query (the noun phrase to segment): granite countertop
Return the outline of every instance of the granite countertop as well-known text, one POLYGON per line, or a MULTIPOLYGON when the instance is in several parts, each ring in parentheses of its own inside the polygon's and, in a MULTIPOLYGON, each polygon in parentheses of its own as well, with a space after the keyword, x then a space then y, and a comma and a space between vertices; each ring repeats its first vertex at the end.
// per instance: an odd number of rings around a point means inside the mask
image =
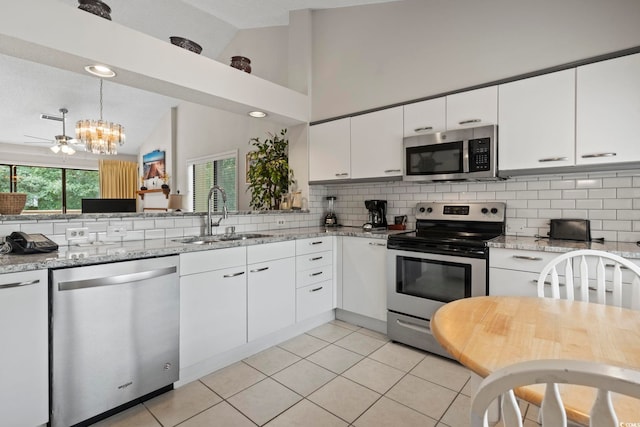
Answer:
POLYGON ((176 254, 241 246, 246 246, 290 240, 328 236, 345 236, 375 238, 386 240, 388 235, 400 233, 402 231, 365 232, 359 227, 341 227, 335 228, 316 227, 260 231, 269 236, 244 240, 217 242, 203 245, 176 242, 177 237, 162 239, 155 239, 110 243, 61 246, 58 251, 44 254, 16 255, 12 254, 0 255, 0 274, 41 269, 71 267, 171 255, 176 254))
POLYGON ((489 247, 498 248, 528 250, 537 251, 562 253, 580 249, 587 249, 600 250, 613 253, 622 257, 632 259, 640 259, 640 246, 633 242, 599 242, 595 241, 589 242, 583 242, 560 240, 551 240, 547 238, 507 236, 500 236, 488 242, 489 247))

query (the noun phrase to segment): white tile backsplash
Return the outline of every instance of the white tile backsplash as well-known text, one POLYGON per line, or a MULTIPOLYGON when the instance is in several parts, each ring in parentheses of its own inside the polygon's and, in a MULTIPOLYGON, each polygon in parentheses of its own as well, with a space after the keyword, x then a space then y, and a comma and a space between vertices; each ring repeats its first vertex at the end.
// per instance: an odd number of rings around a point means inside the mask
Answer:
POLYGON ((627 242, 640 240, 640 170, 618 171, 518 177, 499 182, 439 183, 418 183, 400 182, 316 185, 310 187, 310 200, 315 200, 320 208, 320 219, 326 208, 324 196, 337 194, 336 213, 340 223, 350 226, 360 226, 368 220, 363 200, 371 198, 388 200, 387 222, 392 223, 395 215, 408 215, 408 228, 415 227, 415 203, 424 201, 502 201, 507 203, 507 234, 529 236, 539 235, 546 236, 549 230, 549 220, 553 218, 579 218, 592 220, 592 236, 627 242))

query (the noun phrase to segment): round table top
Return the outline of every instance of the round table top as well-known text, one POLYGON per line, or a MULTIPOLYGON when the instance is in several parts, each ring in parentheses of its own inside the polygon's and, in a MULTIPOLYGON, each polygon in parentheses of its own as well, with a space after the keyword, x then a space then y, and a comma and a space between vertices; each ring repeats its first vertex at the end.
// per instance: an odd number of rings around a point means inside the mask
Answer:
MULTIPOLYGON (((483 377, 502 367, 526 360, 553 359, 574 359, 600 362, 640 370, 640 311, 586 302, 532 297, 486 296, 461 299, 447 304, 439 309, 431 320, 431 328, 436 339, 458 361, 483 377)), ((561 387, 561 392, 569 418, 580 423, 588 424, 588 414, 596 391, 582 387, 561 387)), ((614 403, 621 422, 640 422, 640 400, 614 396, 614 403)), ((521 388, 516 394, 530 402, 540 406, 544 385, 521 388)))

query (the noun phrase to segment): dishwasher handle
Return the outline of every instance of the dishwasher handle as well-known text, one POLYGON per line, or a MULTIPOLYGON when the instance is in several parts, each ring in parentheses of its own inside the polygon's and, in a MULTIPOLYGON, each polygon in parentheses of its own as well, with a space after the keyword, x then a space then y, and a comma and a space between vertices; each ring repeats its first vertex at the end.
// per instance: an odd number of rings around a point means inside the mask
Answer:
POLYGON ((83 280, 59 282, 58 285, 58 291, 66 291, 115 285, 150 279, 171 274, 177 273, 177 266, 172 266, 170 267, 120 275, 83 280))

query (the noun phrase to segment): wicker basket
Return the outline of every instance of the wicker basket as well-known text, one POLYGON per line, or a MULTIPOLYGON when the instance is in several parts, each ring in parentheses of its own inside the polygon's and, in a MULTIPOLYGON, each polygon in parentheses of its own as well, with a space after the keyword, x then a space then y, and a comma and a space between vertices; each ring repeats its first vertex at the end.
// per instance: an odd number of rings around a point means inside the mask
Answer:
POLYGON ((0 215, 17 215, 21 213, 25 205, 26 201, 26 193, 0 193, 0 215))

